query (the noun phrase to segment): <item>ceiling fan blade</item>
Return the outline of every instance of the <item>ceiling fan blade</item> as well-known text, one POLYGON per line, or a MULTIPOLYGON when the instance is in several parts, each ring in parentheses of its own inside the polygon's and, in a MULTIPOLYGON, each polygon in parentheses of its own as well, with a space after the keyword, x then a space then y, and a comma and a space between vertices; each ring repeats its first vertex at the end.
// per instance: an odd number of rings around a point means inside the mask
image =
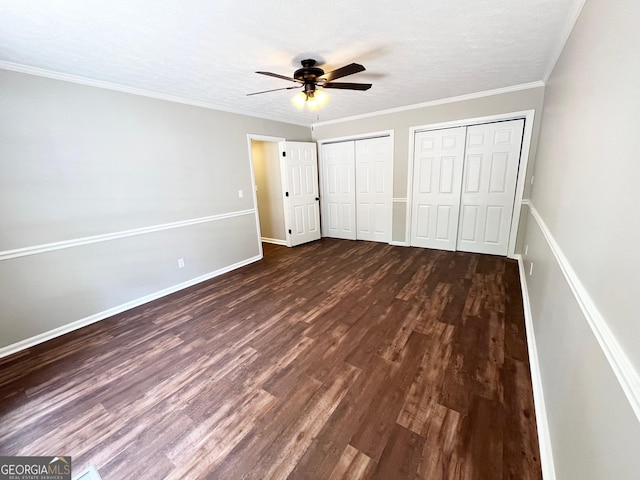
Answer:
POLYGON ((330 81, 360 72, 361 72, 366 70, 364 66, 356 63, 353 63, 323 75, 323 78, 326 78, 326 82, 330 82, 330 81))
POLYGON ((329 82, 331 83, 326 83, 321 87, 326 88, 346 89, 350 90, 359 90, 363 91, 371 88, 372 84, 358 83, 334 82, 329 82))
POLYGON ((295 86, 287 87, 269 90, 251 93, 247 94, 247 96, 249 96, 266 93, 283 90, 287 90, 300 88, 302 87, 297 85, 295 86))
POLYGON ((256 73, 264 75, 282 79, 295 82, 298 83, 305 83, 301 81, 294 78, 281 75, 274 73, 268 72, 258 71, 254 73, 256 73))

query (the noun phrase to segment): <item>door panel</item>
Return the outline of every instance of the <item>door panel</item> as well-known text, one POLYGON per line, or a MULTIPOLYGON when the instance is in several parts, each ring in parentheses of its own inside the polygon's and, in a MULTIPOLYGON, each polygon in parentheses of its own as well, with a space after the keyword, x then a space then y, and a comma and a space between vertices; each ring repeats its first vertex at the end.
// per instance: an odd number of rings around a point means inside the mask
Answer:
POLYGON ((289 223, 287 228, 291 231, 289 235, 292 246, 319 239, 320 237, 318 190, 318 178, 316 144, 301 142, 286 142, 286 155, 284 159, 286 177, 285 188, 290 196, 284 198, 288 201, 289 223))
POLYGON ((441 194, 448 193, 452 193, 454 187, 457 183, 458 179, 455 171, 454 170, 457 160, 455 156, 441 156, 440 180, 439 193, 441 194))
POLYGON ((415 141, 411 231, 411 245, 428 248, 455 250, 456 245, 464 155, 466 127, 455 128, 416 133, 415 141))
POLYGON ((356 239, 383 242, 389 242, 391 238, 392 169, 391 137, 386 137, 358 140, 355 143, 356 185, 357 197, 356 223, 357 227, 356 239))
POLYGON ((355 146, 353 141, 323 145, 321 154, 323 190, 322 195, 323 214, 322 219, 322 232, 324 236, 329 237, 356 240, 356 212, 355 177, 355 146))
POLYGON ((478 208, 477 206, 467 205, 462 207, 461 212, 461 223, 460 221, 461 228, 458 234, 459 238, 468 241, 473 241, 477 238, 475 236, 477 231, 476 224, 477 224, 478 208))
POLYGON ((487 206, 484 234, 484 242, 492 244, 498 244, 500 239, 500 234, 503 220, 505 216, 505 208, 501 206, 487 206))
POLYGON ((417 193, 431 193, 432 176, 433 166, 433 157, 419 158, 418 175, 418 184, 417 193))
POLYGON ((302 205, 294 205, 294 213, 293 232, 297 235, 304 234, 304 210, 302 205))
POLYGON ((451 230, 450 226, 450 222, 452 214, 452 207, 445 205, 439 205, 437 210, 436 229, 436 239, 445 241, 449 239, 451 230))
POLYGON ((429 233, 431 206, 429 205, 420 204, 417 208, 417 216, 416 214, 417 221, 416 236, 419 238, 423 238, 428 237, 429 233))
POLYGON ((467 130, 467 144, 463 183, 461 195, 461 213, 459 223, 460 234, 457 243, 457 249, 463 251, 500 255, 507 254, 522 139, 524 120, 511 121, 471 126, 467 130))

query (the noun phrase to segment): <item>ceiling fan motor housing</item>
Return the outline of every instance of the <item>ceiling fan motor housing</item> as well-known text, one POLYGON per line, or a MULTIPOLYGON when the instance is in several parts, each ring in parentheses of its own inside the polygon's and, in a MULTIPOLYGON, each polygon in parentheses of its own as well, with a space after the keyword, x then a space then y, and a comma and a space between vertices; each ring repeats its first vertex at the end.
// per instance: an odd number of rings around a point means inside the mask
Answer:
POLYGON ((324 75, 324 71, 320 68, 315 66, 316 61, 312 59, 301 60, 303 67, 299 69, 294 72, 294 78, 304 82, 306 87, 307 84, 315 84, 318 80, 318 78, 324 75))

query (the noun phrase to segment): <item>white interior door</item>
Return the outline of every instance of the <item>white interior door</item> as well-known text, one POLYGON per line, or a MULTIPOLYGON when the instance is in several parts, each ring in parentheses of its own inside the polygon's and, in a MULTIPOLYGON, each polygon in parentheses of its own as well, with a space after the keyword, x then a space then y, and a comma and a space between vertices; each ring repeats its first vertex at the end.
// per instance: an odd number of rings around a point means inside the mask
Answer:
POLYGON ((392 179, 392 163, 391 140, 389 136, 359 140, 355 141, 356 188, 356 200, 357 204, 356 213, 357 239, 382 242, 388 243, 391 239, 392 179))
POLYGON ((411 245, 421 247, 455 251, 456 245, 460 199, 460 193, 463 168, 466 127, 420 132, 415 134, 413 186, 412 199, 411 245))
POLYGON ((317 156, 315 143, 299 142, 286 142, 285 150, 286 154, 283 159, 284 169, 283 187, 285 191, 285 198, 287 207, 286 224, 289 245, 293 246, 320 239, 318 176, 317 156))
POLYGON ((322 185, 322 232, 324 236, 329 237, 356 240, 356 216, 355 171, 355 141, 342 142, 322 145, 321 157, 322 185))
POLYGON ((516 184, 519 165, 524 121, 523 119, 467 127, 467 136, 458 233, 457 249, 463 251, 500 255, 507 255, 516 184))

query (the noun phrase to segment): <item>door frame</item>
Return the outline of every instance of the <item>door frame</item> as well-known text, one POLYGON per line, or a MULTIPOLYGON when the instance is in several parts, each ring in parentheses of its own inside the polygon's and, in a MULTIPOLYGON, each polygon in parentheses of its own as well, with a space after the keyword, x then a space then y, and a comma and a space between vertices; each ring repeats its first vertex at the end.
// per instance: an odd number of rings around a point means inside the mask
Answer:
MULTIPOLYGON (((392 244, 393 232, 392 228, 393 224, 393 212, 394 162, 395 152, 394 147, 395 143, 394 134, 395 130, 391 129, 382 131, 370 132, 346 136, 323 139, 316 142, 318 146, 319 184, 319 188, 321 208, 321 216, 324 209, 324 184, 322 160, 322 145, 327 144, 363 140, 382 137, 390 137, 391 149, 390 167, 391 175, 388 183, 390 183, 386 200, 388 203, 391 214, 389 216, 388 224, 390 244, 392 244)), ((321 231, 323 238, 325 233, 321 231)))
POLYGON ((466 127, 474 125, 521 119, 525 120, 524 127, 514 202, 514 207, 510 229, 507 254, 507 258, 515 258, 515 250, 524 192, 532 138, 535 113, 534 109, 522 111, 463 119, 409 127, 409 151, 407 181, 407 198, 405 240, 408 246, 411 236, 411 224, 413 200, 413 181, 414 171, 415 137, 416 133, 425 131, 459 127, 466 127))
MULTIPOLYGON (((261 135, 257 134, 247 134, 247 142, 249 158, 249 162, 251 181, 251 188, 253 197, 254 212, 256 223, 258 238, 259 254, 260 258, 263 258, 262 238, 258 212, 257 195, 255 190, 256 186, 256 182, 253 162, 252 145, 252 140, 275 143, 277 143, 280 154, 279 163, 281 176, 282 178, 282 154, 284 147, 285 138, 261 135)), ((282 193, 283 208, 285 219, 285 229, 288 229, 288 211, 286 203, 284 200, 284 189, 282 193)), ((291 248, 289 236, 287 236, 287 246, 291 248)), ((285 187, 283 184, 283 190, 285 187)))

